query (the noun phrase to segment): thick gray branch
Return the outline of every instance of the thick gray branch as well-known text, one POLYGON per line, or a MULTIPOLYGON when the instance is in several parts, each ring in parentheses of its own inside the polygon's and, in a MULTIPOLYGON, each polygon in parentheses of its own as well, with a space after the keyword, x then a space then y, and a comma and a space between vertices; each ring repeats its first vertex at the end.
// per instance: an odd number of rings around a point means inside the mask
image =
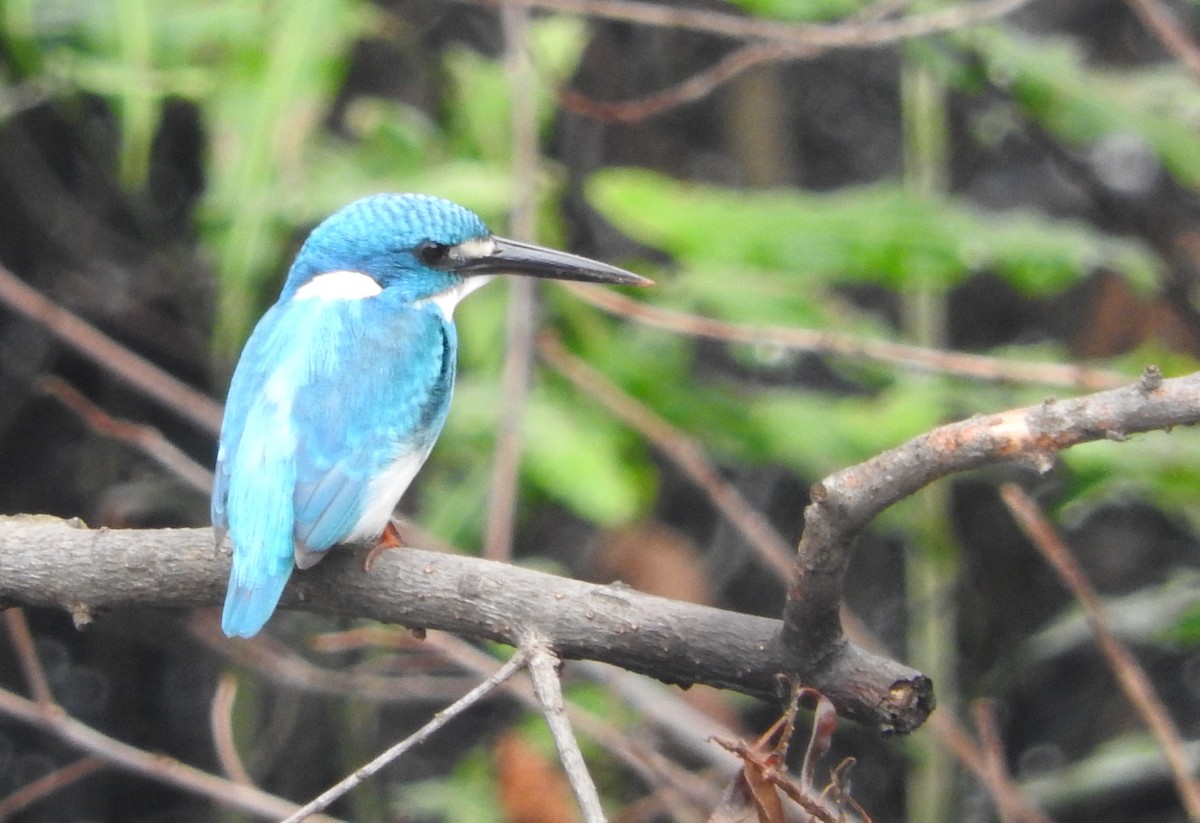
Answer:
MULTIPOLYGON (((802 659, 779 643, 781 622, 645 595, 619 585, 600 586, 474 558, 410 549, 387 551, 365 573, 360 552, 339 549, 313 570, 296 573, 284 596, 283 606, 447 631, 516 645, 531 633, 544 638, 562 658, 599 660, 678 684, 704 683, 770 699, 778 696, 782 674, 824 691, 845 715, 884 731, 910 731, 921 724, 932 707, 929 681, 911 669, 838 642, 802 659)), ((0 518, 0 606, 25 604, 66 608, 85 621, 93 612, 130 606, 212 606, 221 602, 229 569, 229 556, 214 552, 210 530, 86 530, 55 519, 0 518)))
POLYGON ((867 461, 835 473, 814 486, 784 614, 783 643, 803 654, 803 649, 827 648, 842 636, 840 613, 842 582, 855 536, 881 511, 943 476, 999 462, 1017 460, 1047 469, 1056 453, 1083 442, 1107 439, 1123 440, 1127 435, 1200 423, 1200 373, 1165 381, 1156 367, 1150 366, 1139 381, 1123 388, 986 415, 979 415, 934 429, 867 461))

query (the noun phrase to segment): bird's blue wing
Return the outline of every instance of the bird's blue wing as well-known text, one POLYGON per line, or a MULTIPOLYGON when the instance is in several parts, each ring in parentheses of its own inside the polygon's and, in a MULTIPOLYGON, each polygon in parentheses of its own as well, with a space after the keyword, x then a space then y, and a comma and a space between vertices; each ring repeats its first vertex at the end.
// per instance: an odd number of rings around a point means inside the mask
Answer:
POLYGON ((456 344, 454 330, 435 307, 416 308, 388 300, 387 293, 371 300, 338 303, 342 329, 329 338, 330 348, 316 355, 317 371, 299 390, 293 412, 296 428, 305 434, 297 444, 297 473, 294 499, 296 560, 303 568, 313 564, 324 550, 339 542, 373 538, 382 531, 394 505, 422 463, 439 434, 448 409, 454 374, 456 344))
POLYGON ((395 475, 394 467, 408 464, 408 480, 424 459, 445 418, 453 378, 455 341, 453 329, 434 308, 416 309, 391 303, 385 296, 353 301, 293 300, 277 305, 265 316, 248 343, 235 375, 226 412, 227 435, 223 435, 213 502, 214 526, 227 524, 234 548, 234 561, 223 621, 227 634, 256 634, 272 613, 296 560, 307 567, 334 543, 376 535, 407 482, 386 484, 378 479, 395 475), (378 523, 363 514, 367 509, 383 512, 378 523))
POLYGON ((227 530, 233 546, 232 569, 221 623, 226 635, 252 636, 272 614, 292 570, 292 514, 290 499, 295 473, 295 435, 290 419, 294 388, 286 385, 295 344, 291 340, 293 323, 284 305, 276 305, 261 319, 242 352, 227 398, 214 481, 211 518, 219 540, 227 530))

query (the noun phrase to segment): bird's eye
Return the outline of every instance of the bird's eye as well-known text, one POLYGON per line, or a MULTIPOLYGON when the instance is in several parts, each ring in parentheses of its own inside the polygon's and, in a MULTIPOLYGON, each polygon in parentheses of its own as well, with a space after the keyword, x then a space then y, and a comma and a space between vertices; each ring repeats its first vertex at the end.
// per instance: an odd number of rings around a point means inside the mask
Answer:
POLYGON ((432 241, 427 241, 420 244, 416 249, 416 253, 419 260, 424 264, 433 268, 440 268, 447 264, 450 246, 432 241))

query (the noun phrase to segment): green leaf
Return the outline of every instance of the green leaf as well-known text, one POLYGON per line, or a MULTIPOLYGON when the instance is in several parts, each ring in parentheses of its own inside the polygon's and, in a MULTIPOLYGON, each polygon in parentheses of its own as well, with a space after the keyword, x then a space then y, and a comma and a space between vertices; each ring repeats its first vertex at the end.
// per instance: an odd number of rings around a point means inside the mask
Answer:
POLYGON ((955 198, 939 201, 913 194, 900 185, 878 184, 819 194, 790 190, 751 192, 685 184, 648 171, 628 169, 600 172, 589 181, 588 194, 594 205, 628 235, 673 254, 683 268, 671 288, 686 301, 725 317, 735 315, 744 293, 760 308, 764 300, 775 300, 782 310, 797 311, 799 303, 821 301, 823 291, 836 284, 871 282, 895 288, 926 287, 944 291, 979 271, 995 271, 1030 295, 1057 294, 1100 265, 1116 270, 1141 287, 1153 285, 1160 264, 1150 251, 1134 241, 1107 236, 1079 222, 1055 221, 1027 210, 990 214, 955 198), (713 277, 725 276, 722 293, 714 293, 713 277))
POLYGON ((984 61, 985 70, 992 81, 1007 89, 1032 117, 1063 140, 1082 146, 1109 135, 1134 134, 1145 140, 1167 169, 1182 183, 1193 188, 1200 187, 1200 133, 1197 129, 1200 95, 1193 80, 1180 65, 1170 70, 1098 70, 1087 66, 1080 48, 1069 40, 1014 33, 1010 30, 994 27, 975 31, 965 39, 984 61))
POLYGON ((648 472, 643 460, 636 459, 636 445, 623 428, 601 410, 577 402, 565 401, 543 386, 537 386, 531 394, 526 410, 525 424, 526 432, 523 471, 546 496, 557 500, 585 519, 610 527, 626 524, 639 515, 650 499, 648 492, 648 472))
POLYGON ((820 21, 835 20, 847 17, 866 8, 870 3, 865 0, 732 0, 732 3, 746 13, 756 16, 789 21, 820 21))

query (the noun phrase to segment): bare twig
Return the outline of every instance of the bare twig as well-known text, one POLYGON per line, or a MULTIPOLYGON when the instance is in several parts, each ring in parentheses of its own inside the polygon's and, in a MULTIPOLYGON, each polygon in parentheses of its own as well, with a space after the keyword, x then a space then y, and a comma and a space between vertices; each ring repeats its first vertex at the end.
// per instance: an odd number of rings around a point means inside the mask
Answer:
POLYGON ((1001 774, 990 768, 983 750, 971 737, 963 726, 953 715, 943 712, 935 712, 929 719, 928 725, 938 737, 940 742, 950 750, 964 767, 974 774, 988 790, 1002 815, 1006 814, 1023 823, 1054 823, 1049 817, 1033 805, 1021 788, 1014 783, 1006 771, 1001 774))
POLYGON ((8 820, 26 808, 68 786, 104 768, 106 764, 100 757, 86 756, 29 783, 4 798, 0 798, 0 821, 8 820))
MULTIPOLYGON (((210 799, 220 805, 262 817, 277 819, 289 815, 296 808, 294 804, 251 786, 245 786, 202 771, 165 755, 150 753, 112 738, 70 717, 57 706, 45 707, 0 688, 0 713, 44 730, 114 766, 210 799)), ((329 823, 334 819, 322 816, 315 819, 329 823)))
POLYGON ((476 681, 448 676, 427 676, 412 672, 393 677, 358 671, 335 670, 317 666, 284 644, 274 640, 266 633, 247 640, 231 640, 221 632, 219 622, 212 613, 195 612, 188 623, 188 628, 195 638, 228 659, 255 672, 267 681, 302 692, 340 696, 351 696, 357 700, 378 701, 443 701, 450 695, 465 693, 476 681))
POLYGON ((38 705, 44 709, 51 707, 55 701, 39 656, 23 610, 16 608, 4 611, 4 618, 28 687, 38 705))
MULTIPOLYGON (((991 775, 990 783, 1002 783, 1011 781, 1005 765, 1004 749, 997 726, 994 708, 991 702, 985 699, 973 701, 971 711, 980 741, 980 748, 984 760, 983 765, 991 775)), ((1001 823, 1015 823, 1016 818, 1004 804, 997 804, 1001 823)))
POLYGON ((343 779, 287 818, 282 823, 300 823, 313 814, 326 808, 339 798, 356 787, 409 750, 422 743, 443 726, 467 709, 475 705, 525 665, 525 653, 519 650, 499 670, 461 698, 437 714, 427 723, 419 729, 343 779))
POLYGON ((1116 372, 1067 364, 1025 362, 866 338, 835 332, 786 327, 756 326, 732 323, 652 306, 616 292, 573 283, 563 285, 579 298, 600 309, 645 325, 683 334, 726 342, 768 346, 810 352, 842 355, 899 367, 985 381, 1047 385, 1093 391, 1127 385, 1129 377, 1116 372))
MULTIPOLYGON (((527 6, 533 8, 651 26, 702 32, 728 38, 825 48, 878 46, 906 39, 953 31, 1006 16, 1031 0, 984 0, 950 6, 933 11, 892 19, 823 25, 817 24, 791 24, 776 20, 732 15, 686 5, 673 5, 621 0, 527 0, 527 6)), ((505 0, 461 0, 478 5, 496 6, 505 0)))
POLYGON ((684 104, 698 100, 712 93, 716 88, 755 66, 765 63, 810 56, 820 50, 812 46, 769 43, 753 43, 742 47, 727 55, 710 68, 695 74, 679 84, 639 98, 616 101, 600 101, 569 88, 561 88, 558 92, 558 102, 564 109, 596 119, 627 124, 636 123, 684 104))
POLYGON ((1174 15, 1160 0, 1126 0, 1128 4, 1144 25, 1152 31, 1171 54, 1177 58, 1195 78, 1200 79, 1200 50, 1174 15))
MULTIPOLYGON (((568 705, 567 712, 572 724, 639 776, 649 785, 658 785, 675 799, 676 807, 685 802, 698 808, 709 808, 716 802, 711 783, 656 752, 652 747, 617 730, 609 723, 573 705, 568 705)), ((455 636, 441 632, 428 635, 428 642, 439 650, 449 659, 469 670, 484 676, 490 675, 499 665, 495 659, 455 636)), ((528 708, 537 709, 539 704, 530 682, 522 679, 510 679, 503 688, 528 708)), ((687 747, 699 758, 724 767, 728 764, 722 753, 705 738, 705 749, 687 747)), ((656 715, 642 704, 638 706, 640 716, 655 720, 656 715)), ((590 676, 589 666, 585 664, 574 669, 590 676)), ((710 721, 701 728, 713 728, 710 721)))
MULTIPOLYGON (((527 401, 532 370, 536 307, 536 284, 529 277, 508 278, 505 354, 495 447, 489 490, 489 502, 484 538, 484 556, 493 560, 507 560, 511 556, 523 438, 522 418, 527 401)), ((538 154, 533 76, 528 53, 528 13, 523 0, 504 0, 501 16, 506 44, 505 65, 512 104, 510 125, 513 141, 513 163, 514 199, 510 231, 517 240, 532 240, 535 225, 538 154)))
POLYGON ((698 444, 680 432, 648 408, 631 397, 584 362, 570 354, 551 336, 542 336, 538 342, 538 351, 544 360, 578 387, 603 404, 610 412, 642 434, 672 459, 706 494, 714 504, 745 537, 766 565, 786 578, 792 567, 793 552, 762 513, 749 504, 734 485, 726 481, 698 444))
POLYGON ((37 323, 76 352, 155 400, 174 413, 211 433, 219 432, 222 416, 221 405, 187 385, 141 356, 134 353, 74 314, 50 300, 26 284, 7 269, 0 265, 0 302, 37 323))
POLYGON ((1190 820, 1200 821, 1200 783, 1192 774, 1192 767, 1177 727, 1159 698, 1144 670, 1129 649, 1116 635, 1109 624, 1102 600, 1091 584, 1081 566, 1032 498, 1017 485, 1009 483, 1001 487, 1001 497, 1023 531, 1055 571, 1082 607, 1100 648, 1126 695, 1145 721, 1161 747, 1172 773, 1178 793, 1190 820))
POLYGON ((232 718, 237 691, 237 678, 229 673, 223 673, 219 680, 211 701, 210 710, 210 728, 218 760, 224 773, 234 782, 244 785, 253 785, 253 781, 245 768, 236 746, 234 738, 232 718))
POLYGON ((561 663, 547 643, 535 639, 522 644, 521 648, 527 656, 527 667, 539 702, 573 792, 587 823, 606 823, 597 790, 588 770, 566 714, 557 668, 561 663))
POLYGON ((99 434, 132 446, 153 460, 196 491, 206 494, 211 491, 213 476, 212 472, 194 460, 163 436, 161 432, 150 426, 112 417, 92 402, 65 380, 52 376, 45 376, 38 381, 39 388, 57 400, 82 419, 87 426, 99 434))

